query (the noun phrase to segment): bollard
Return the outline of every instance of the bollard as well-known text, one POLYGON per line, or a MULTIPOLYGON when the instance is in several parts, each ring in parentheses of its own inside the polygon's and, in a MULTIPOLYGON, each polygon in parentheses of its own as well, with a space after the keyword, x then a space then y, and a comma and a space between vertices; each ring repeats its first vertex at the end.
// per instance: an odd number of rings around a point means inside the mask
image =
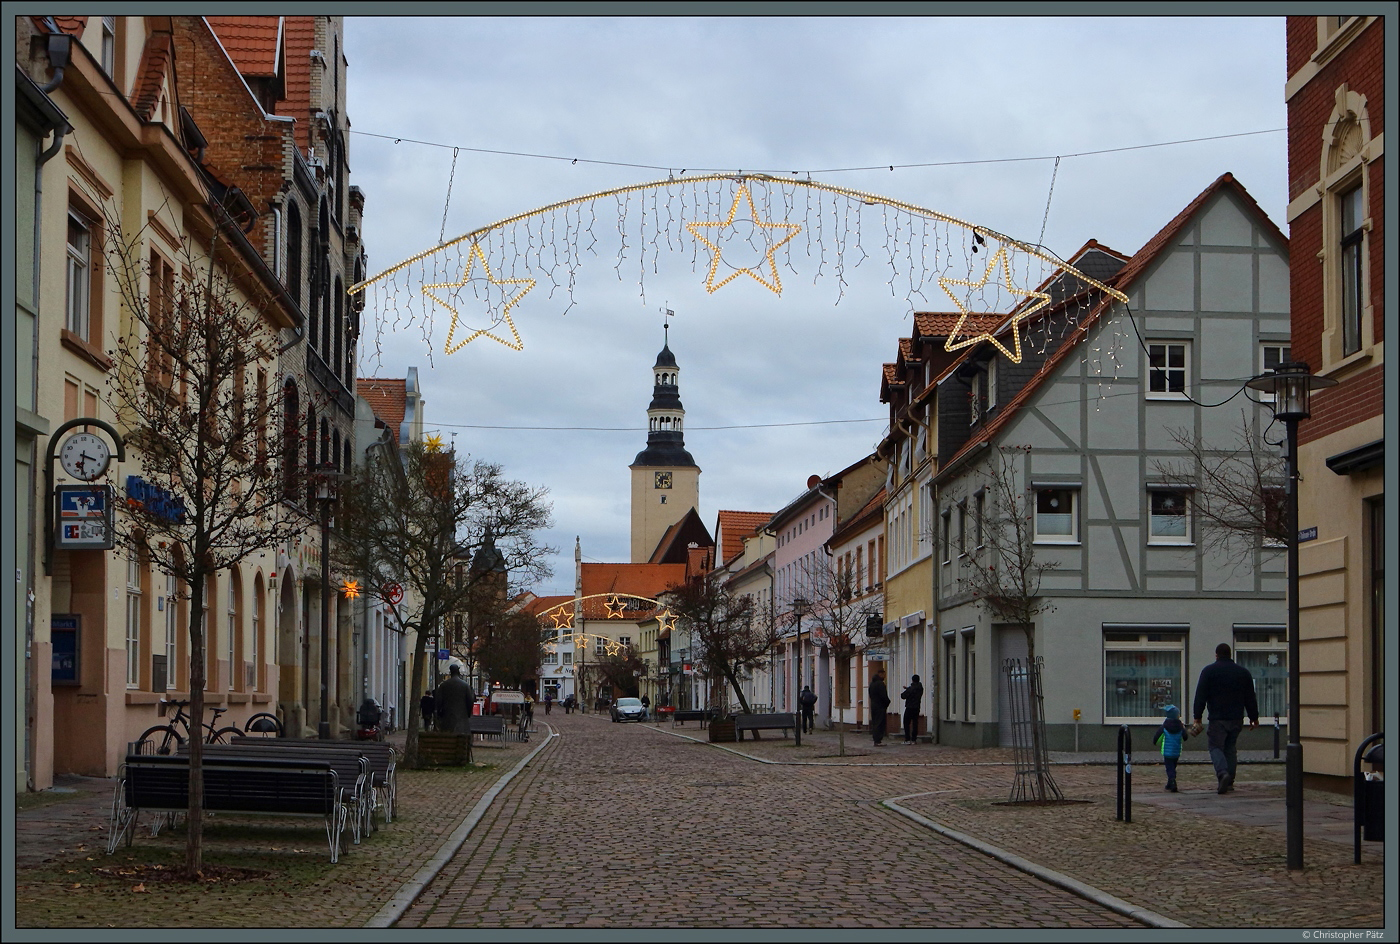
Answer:
POLYGON ((1131 808, 1132 796, 1131 779, 1132 775, 1131 760, 1131 733, 1128 725, 1124 724, 1119 728, 1117 746, 1117 794, 1116 819, 1131 824, 1131 808))

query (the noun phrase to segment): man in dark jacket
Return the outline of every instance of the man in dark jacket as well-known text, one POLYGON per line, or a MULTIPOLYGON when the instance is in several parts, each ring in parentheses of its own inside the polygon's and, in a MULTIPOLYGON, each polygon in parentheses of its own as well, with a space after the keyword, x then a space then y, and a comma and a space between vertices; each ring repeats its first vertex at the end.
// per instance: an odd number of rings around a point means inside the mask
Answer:
POLYGON ((810 733, 814 732, 814 709, 818 700, 817 695, 811 691, 811 686, 807 685, 800 694, 798 700, 801 713, 802 733, 810 733))
POLYGON ((1258 711, 1255 691, 1251 673, 1231 659, 1231 650, 1229 644, 1221 643, 1216 647, 1216 661, 1202 670, 1197 684, 1193 705, 1193 733, 1199 733, 1203 714, 1209 708, 1209 721, 1206 732, 1210 756, 1217 776, 1219 795, 1232 791, 1237 768, 1236 742, 1243 728, 1244 715, 1248 714, 1251 730, 1258 727, 1258 711))
POLYGON ((874 746, 881 746, 887 732, 887 711, 890 704, 890 699, 885 680, 885 673, 883 669, 877 669, 869 685, 869 696, 871 715, 871 728, 874 746))
POLYGON ((918 716, 924 691, 919 675, 914 674, 911 682, 903 691, 901 696, 904 701, 903 719, 904 733, 904 744, 913 744, 917 743, 918 716))

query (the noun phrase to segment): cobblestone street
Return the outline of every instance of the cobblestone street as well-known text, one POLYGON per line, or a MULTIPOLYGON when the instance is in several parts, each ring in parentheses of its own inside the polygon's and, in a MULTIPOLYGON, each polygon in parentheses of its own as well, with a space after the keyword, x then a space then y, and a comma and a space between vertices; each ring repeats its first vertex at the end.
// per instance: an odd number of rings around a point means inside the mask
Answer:
POLYGON ((507 789, 455 857, 400 920, 399 927, 881 927, 1134 927, 1140 924, 938 835, 878 805, 880 799, 929 789, 930 772, 916 767, 818 768, 764 765, 646 725, 614 725, 596 716, 550 718, 561 734, 507 789))

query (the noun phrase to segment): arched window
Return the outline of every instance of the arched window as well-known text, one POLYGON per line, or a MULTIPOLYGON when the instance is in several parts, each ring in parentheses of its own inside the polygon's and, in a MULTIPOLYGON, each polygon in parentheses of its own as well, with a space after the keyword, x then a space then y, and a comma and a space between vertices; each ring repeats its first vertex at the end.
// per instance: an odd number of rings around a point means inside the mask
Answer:
POLYGON ((330 461, 330 431, 328 421, 324 416, 320 422, 320 460, 319 465, 323 466, 330 461))
POLYGON ((336 472, 342 472, 346 470, 341 466, 341 440, 339 428, 333 430, 332 437, 332 449, 328 461, 334 463, 336 472))
POLYGON ((298 477, 297 447, 300 412, 299 403, 299 391, 294 380, 289 379, 284 383, 283 392, 282 456, 283 494, 286 500, 295 500, 298 477))
POLYGON ((307 508, 314 507, 315 487, 312 475, 316 465, 316 453, 317 433, 315 409, 308 407, 307 422, 305 437, 306 460, 305 473, 305 503, 307 508))
POLYGON ((343 347, 346 336, 346 326, 344 314, 344 293, 342 279, 338 274, 334 280, 334 345, 332 359, 328 362, 333 372, 349 385, 349 377, 342 374, 344 364, 343 347))
POLYGON ((288 201, 287 255, 286 286, 290 295, 300 308, 303 303, 303 228, 300 210, 296 202, 288 201))
POLYGON ((238 567, 230 567, 226 607, 227 620, 226 627, 226 657, 228 665, 227 690, 244 690, 243 643, 241 598, 242 594, 241 577, 238 567))
POLYGON ((1322 358, 1324 369, 1372 348, 1376 341, 1375 308, 1371 286, 1372 239, 1368 236, 1375 198, 1371 183, 1370 160, 1375 159, 1371 151, 1371 125, 1366 98, 1344 84, 1337 89, 1333 112, 1324 127, 1320 174, 1325 191, 1322 211, 1324 272, 1322 358))
POLYGON ((253 691, 262 691, 264 682, 263 666, 262 625, 262 614, 264 587, 262 575, 259 571, 255 576, 250 612, 249 658, 251 667, 249 689, 253 691))

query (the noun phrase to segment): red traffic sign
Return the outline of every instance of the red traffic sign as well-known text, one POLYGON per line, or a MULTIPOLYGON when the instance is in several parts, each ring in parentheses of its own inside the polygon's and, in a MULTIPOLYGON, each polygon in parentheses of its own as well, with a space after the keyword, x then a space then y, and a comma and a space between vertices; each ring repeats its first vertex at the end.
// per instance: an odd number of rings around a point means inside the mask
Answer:
POLYGON ((403 590, 400 584, 394 583, 390 583, 383 588, 384 596, 391 604, 396 605, 403 599, 403 590))

